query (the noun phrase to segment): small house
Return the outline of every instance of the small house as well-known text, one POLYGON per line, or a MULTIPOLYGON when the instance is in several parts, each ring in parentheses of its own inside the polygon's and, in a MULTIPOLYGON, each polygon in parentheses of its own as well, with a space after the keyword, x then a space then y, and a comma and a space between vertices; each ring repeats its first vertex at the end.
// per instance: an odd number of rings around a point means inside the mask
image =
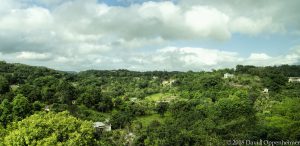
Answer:
POLYGON ((262 92, 264 93, 268 93, 269 92, 268 88, 264 88, 262 92))
POLYGON ((165 86, 171 86, 177 81, 173 79, 170 80, 166 80, 162 82, 162 85, 165 86))
POLYGON ((111 131, 111 124, 108 123, 108 120, 104 121, 106 122, 95 122, 93 125, 94 128, 98 131, 111 131))
POLYGON ((234 78, 234 74, 226 73, 225 72, 224 77, 225 79, 230 78, 234 78))
POLYGON ((289 77, 288 83, 289 82, 293 82, 293 83, 297 82, 300 83, 300 77, 289 77))
POLYGON ((135 102, 139 99, 135 98, 130 98, 131 103, 132 102, 135 102))
POLYGON ((50 110, 50 106, 48 105, 46 105, 44 109, 45 111, 49 112, 50 110))

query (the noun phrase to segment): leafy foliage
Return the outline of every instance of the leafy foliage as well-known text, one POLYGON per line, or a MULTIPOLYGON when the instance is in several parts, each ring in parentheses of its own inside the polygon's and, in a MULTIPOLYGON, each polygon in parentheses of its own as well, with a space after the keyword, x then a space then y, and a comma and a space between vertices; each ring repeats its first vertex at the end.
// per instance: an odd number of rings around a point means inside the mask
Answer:
POLYGON ((257 140, 261 139, 272 140, 300 140, 299 102, 300 94, 300 83, 288 83, 288 77, 300 76, 300 66, 290 65, 266 67, 245 66, 239 65, 234 69, 215 70, 211 72, 167 72, 163 71, 139 72, 124 70, 90 70, 77 73, 63 72, 41 67, 36 67, 19 64, 11 64, 1 61, 0 69, 0 145, 160 145, 164 146, 171 145, 226 145, 223 140, 236 139, 242 139, 257 140), (96 130, 93 126, 93 122, 101 122, 112 126, 112 131, 106 130, 96 130), (234 77, 226 79, 222 78, 224 73, 232 73, 234 77), (268 92, 263 92, 264 88, 268 88, 268 92))
POLYGON ((68 112, 55 113, 49 112, 51 113, 46 113, 40 112, 29 117, 23 120, 13 124, 8 128, 10 132, 8 132, 4 137, 3 144, 10 146, 11 145, 95 145, 94 135, 93 134, 94 130, 91 122, 79 120, 74 117, 70 116, 68 112))

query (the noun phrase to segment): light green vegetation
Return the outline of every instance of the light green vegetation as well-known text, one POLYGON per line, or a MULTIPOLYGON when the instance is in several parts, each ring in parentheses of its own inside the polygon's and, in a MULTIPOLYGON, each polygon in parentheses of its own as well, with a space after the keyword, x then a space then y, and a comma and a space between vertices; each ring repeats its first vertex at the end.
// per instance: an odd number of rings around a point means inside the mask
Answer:
POLYGON ((153 115, 149 115, 137 117, 138 118, 134 121, 138 121, 142 123, 144 127, 145 125, 146 127, 150 125, 151 123, 151 122, 155 121, 164 122, 164 119, 169 116, 171 115, 169 114, 165 114, 165 117, 162 117, 158 114, 151 114, 153 115))
POLYGON ((172 94, 168 93, 156 93, 158 94, 153 94, 149 96, 145 97, 146 102, 147 101, 151 101, 149 102, 154 101, 156 101, 154 102, 159 101, 171 99, 169 98, 172 97, 172 94))

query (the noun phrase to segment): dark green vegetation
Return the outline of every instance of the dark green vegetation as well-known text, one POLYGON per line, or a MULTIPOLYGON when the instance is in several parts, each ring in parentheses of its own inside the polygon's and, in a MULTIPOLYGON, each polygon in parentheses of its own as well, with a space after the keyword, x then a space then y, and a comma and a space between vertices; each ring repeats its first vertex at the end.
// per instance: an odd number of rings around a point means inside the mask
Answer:
POLYGON ((72 73, 57 71, 41 67, 35 67, 19 64, 10 64, 0 61, 0 145, 118 145, 167 145, 171 146, 194 145, 227 145, 223 140, 240 139, 257 140, 261 139, 274 140, 300 140, 300 83, 288 83, 288 76, 300 76, 300 66, 257 67, 251 66, 237 66, 235 70, 227 69, 210 72, 164 72, 160 71, 146 72, 136 72, 124 70, 104 71, 91 70, 77 73, 72 73), (113 131, 102 132, 95 130, 92 123, 100 121, 102 122, 109 118, 113 131), (232 78, 224 79, 223 74, 228 72, 236 75, 232 78), (264 88, 268 88, 269 92, 262 92, 264 88))

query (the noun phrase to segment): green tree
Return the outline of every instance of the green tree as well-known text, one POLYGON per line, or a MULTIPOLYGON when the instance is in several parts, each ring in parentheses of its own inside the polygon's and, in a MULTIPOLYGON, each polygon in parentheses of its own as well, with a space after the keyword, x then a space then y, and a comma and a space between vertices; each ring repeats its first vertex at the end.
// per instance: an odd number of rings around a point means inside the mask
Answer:
POLYGON ((12 109, 12 113, 13 117, 15 120, 19 120, 24 118, 28 115, 30 114, 31 110, 31 106, 28 101, 26 97, 20 94, 19 94, 13 99, 12 106, 13 106, 12 109))
POLYGON ((163 117, 168 108, 168 103, 166 102, 159 102, 156 106, 156 111, 163 117))
POLYGON ((283 139, 294 140, 299 140, 300 138, 300 112, 299 114, 300 107, 299 102, 300 104, 300 99, 296 98, 292 99, 290 98, 286 98, 281 102, 279 102, 272 107, 271 110, 271 115, 263 117, 264 119, 264 127, 267 131, 267 138, 271 140, 279 140, 283 139))
POLYGON ((76 99, 76 90, 70 83, 65 81, 61 81, 57 87, 56 86, 56 91, 55 95, 58 99, 59 102, 63 104, 71 104, 72 101, 76 99))
POLYGON ((48 103, 52 103, 56 102, 55 97, 54 99, 55 95, 55 88, 53 87, 44 87, 41 89, 42 101, 48 103))
POLYGON ((112 99, 111 97, 102 96, 100 99, 100 103, 99 101, 97 105, 96 103, 96 109, 99 111, 104 112, 109 111, 113 108, 113 104, 112 99))
POLYGON ((9 92, 10 88, 8 81, 5 77, 1 76, 0 77, 0 94, 5 94, 3 93, 9 92))
POLYGON ((115 97, 114 103, 114 107, 118 109, 120 109, 120 108, 124 103, 123 99, 121 97, 117 97, 116 99, 115 97))
POLYGON ((92 122, 80 120, 72 116, 68 112, 54 113, 50 112, 48 113, 40 112, 29 117, 12 125, 7 133, 4 138, 4 145, 10 146, 17 145, 23 146, 30 145, 91 145, 97 145, 96 141, 94 138, 94 130, 92 124, 92 122))
POLYGON ((245 97, 241 97, 242 96, 243 92, 238 92, 240 93, 236 93, 239 97, 235 95, 233 95, 227 98, 223 98, 217 101, 215 107, 217 112, 215 116, 217 124, 216 128, 218 133, 222 135, 225 139, 239 138, 242 139, 247 138, 251 138, 248 134, 252 132, 256 126, 256 122, 255 113, 252 102, 247 96, 245 97))
POLYGON ((80 95, 79 102, 85 105, 90 108, 95 108, 95 104, 100 102, 102 97, 101 89, 95 86, 88 86, 82 91, 84 92, 80 95))
POLYGON ((123 128, 127 125, 130 124, 133 118, 133 116, 127 112, 114 112, 113 111, 111 120, 112 128, 115 129, 123 128))
POLYGON ((288 82, 287 77, 284 76, 283 73, 280 72, 275 70, 267 69, 265 72, 263 78, 262 76, 262 81, 264 86, 269 88, 269 90, 277 92, 279 92, 284 85, 288 82))
POLYGON ((35 111, 39 111, 43 108, 43 104, 39 101, 35 101, 32 105, 33 110, 35 111))
POLYGON ((0 120, 1 124, 5 127, 6 125, 12 121, 12 116, 11 114, 12 110, 12 106, 10 102, 6 99, 4 99, 1 104, 0 107, 0 120))
POLYGON ((27 97, 29 101, 29 102, 33 103, 32 102, 39 100, 41 100, 41 88, 33 85, 27 84, 23 84, 25 85, 22 85, 18 88, 17 89, 16 93, 19 94, 21 94, 27 97))

